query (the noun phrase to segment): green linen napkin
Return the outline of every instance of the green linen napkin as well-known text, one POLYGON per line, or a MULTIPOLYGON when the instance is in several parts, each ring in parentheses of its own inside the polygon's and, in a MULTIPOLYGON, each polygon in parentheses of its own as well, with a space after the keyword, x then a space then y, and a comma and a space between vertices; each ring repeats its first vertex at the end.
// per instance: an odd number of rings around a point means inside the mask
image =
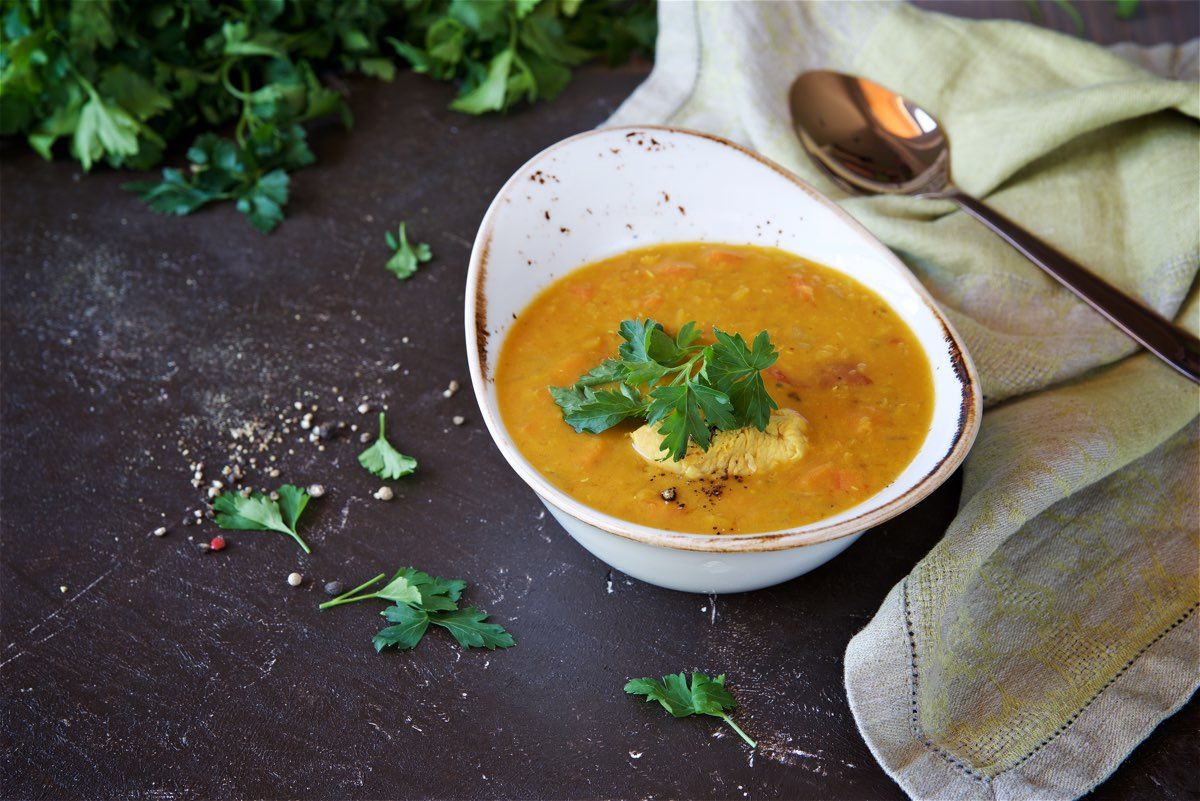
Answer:
POLYGON ((914 798, 1075 798, 1100 783, 1161 720, 1179 708, 1200 684, 1198 460, 1197 388, 1147 354, 1134 355, 1133 343, 976 222, 946 204, 896 197, 850 198, 810 164, 790 129, 786 101, 789 84, 800 71, 821 66, 867 76, 922 103, 944 123, 952 143, 952 172, 958 184, 1194 332, 1200 308, 1193 285, 1200 260, 1200 94, 1196 80, 1196 47, 1108 50, 1017 22, 968 22, 902 5, 870 3, 662 2, 655 71, 608 124, 661 123, 722 134, 781 163, 834 198, 900 255, 934 296, 964 338, 982 377, 987 413, 966 467, 960 511, 941 542, 888 594, 876 616, 848 645, 845 684, 859 729, 882 766, 914 798))

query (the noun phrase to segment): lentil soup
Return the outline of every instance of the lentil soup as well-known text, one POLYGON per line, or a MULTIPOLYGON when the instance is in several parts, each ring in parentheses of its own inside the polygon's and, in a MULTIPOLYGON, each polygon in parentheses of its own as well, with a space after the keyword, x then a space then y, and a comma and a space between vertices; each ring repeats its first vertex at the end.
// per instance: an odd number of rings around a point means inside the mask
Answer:
POLYGON ((880 296, 841 273, 774 248, 678 242, 635 250, 576 269, 544 289, 516 319, 504 342, 494 376, 501 415, 518 449, 547 480, 579 501, 605 513, 643 525, 688 533, 745 534, 787 529, 829 517, 874 495, 897 477, 918 452, 931 425, 933 386, 929 361, 914 334, 880 296), (546 388, 567 385, 615 351, 620 320, 653 317, 672 335, 688 320, 698 322, 705 342, 712 342, 712 327, 749 336, 766 329, 779 352, 778 361, 763 373, 768 391, 785 415, 789 409, 806 418, 808 443, 801 459, 748 474, 685 478, 637 455, 630 436, 640 423, 627 421, 599 434, 575 433, 546 388))

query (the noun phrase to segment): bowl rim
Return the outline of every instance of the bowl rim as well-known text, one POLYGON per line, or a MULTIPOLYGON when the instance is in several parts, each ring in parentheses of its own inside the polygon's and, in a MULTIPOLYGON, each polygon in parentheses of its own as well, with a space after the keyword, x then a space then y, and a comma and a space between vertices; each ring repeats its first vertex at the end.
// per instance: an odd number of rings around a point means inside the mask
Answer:
POLYGON ((616 537, 666 549, 720 553, 741 553, 786 550, 824 543, 864 532, 910 509, 944 483, 964 460, 978 433, 982 407, 979 377, 962 340, 910 269, 890 250, 845 210, 786 168, 734 142, 709 133, 666 125, 626 125, 593 129, 557 141, 529 159, 501 186, 483 217, 472 248, 465 288, 465 325, 469 370, 476 400, 493 442, 514 470, 542 500, 568 515, 616 537), (494 219, 502 200, 530 167, 561 148, 592 136, 658 131, 685 137, 699 137, 729 148, 774 171, 834 213, 852 231, 900 271, 940 325, 962 393, 957 429, 952 445, 925 475, 892 501, 864 510, 855 517, 824 525, 819 521, 773 532, 742 534, 702 534, 672 531, 634 523, 603 513, 577 500, 550 483, 502 433, 507 430, 486 397, 486 383, 492 379, 484 375, 488 337, 485 289, 494 219))

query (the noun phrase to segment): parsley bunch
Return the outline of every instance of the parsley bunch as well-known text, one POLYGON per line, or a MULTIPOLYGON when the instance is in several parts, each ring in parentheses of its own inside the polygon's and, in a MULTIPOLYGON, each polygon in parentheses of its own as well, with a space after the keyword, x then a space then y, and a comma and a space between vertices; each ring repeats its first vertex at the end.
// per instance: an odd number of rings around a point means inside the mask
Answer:
POLYGON ((212 202, 232 199, 255 227, 267 232, 279 224, 289 197, 289 172, 314 162, 304 125, 317 118, 336 117, 349 127, 352 119, 342 97, 319 77, 331 70, 355 72, 390 82, 399 62, 439 80, 461 82, 453 108, 471 115, 506 109, 517 102, 551 99, 568 83, 571 68, 600 55, 619 63, 636 51, 651 52, 655 34, 654 4, 648 0, 440 0, 34 0, 4 0, 0 14, 0 135, 23 135, 33 149, 49 160, 64 139, 67 151, 88 171, 96 163, 145 171, 160 162, 167 146, 178 138, 199 133, 187 153, 188 167, 164 169, 161 181, 129 184, 155 211, 182 216, 212 202), (233 137, 218 136, 213 130, 231 124, 233 137))
POLYGON ((319 605, 319 610, 370 599, 392 600, 395 604, 381 613, 392 625, 382 630, 372 639, 377 652, 389 646, 407 650, 415 648, 432 624, 446 629, 463 648, 508 648, 515 644, 511 636, 500 625, 485 622, 488 614, 472 606, 459 609, 458 602, 467 585, 462 579, 447 580, 435 577, 411 567, 404 567, 397 571, 382 589, 371 592, 364 591, 386 578, 386 574, 381 574, 344 594, 319 605))
POLYGON ((750 425, 764 431, 777 404, 769 395, 759 372, 773 365, 779 356, 766 331, 760 332, 749 345, 740 334, 731 335, 714 327, 714 344, 698 344, 700 334, 694 322, 685 323, 673 338, 666 333, 662 325, 652 320, 624 320, 618 328, 622 342, 616 359, 607 359, 568 387, 549 387, 549 391, 562 410, 564 420, 578 432, 599 433, 626 419, 643 418, 664 436, 660 448, 675 461, 682 459, 692 441, 707 451, 714 430, 730 430, 750 425))

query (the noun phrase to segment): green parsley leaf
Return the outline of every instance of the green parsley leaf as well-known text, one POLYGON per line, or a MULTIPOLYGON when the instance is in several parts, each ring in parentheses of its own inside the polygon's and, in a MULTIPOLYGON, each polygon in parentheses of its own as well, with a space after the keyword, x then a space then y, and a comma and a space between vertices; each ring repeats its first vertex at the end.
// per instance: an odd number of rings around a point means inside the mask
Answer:
POLYGON ((453 76, 455 69, 463 59, 465 46, 468 36, 466 27, 460 22, 452 17, 445 17, 435 22, 426 33, 425 42, 432 69, 428 70, 432 76, 444 80, 453 76))
POLYGON ((402 567, 396 574, 397 578, 402 577, 419 590, 422 597, 422 603, 426 608, 438 598, 444 598, 453 603, 459 600, 467 585, 465 581, 458 579, 446 579, 435 577, 411 567, 402 567))
POLYGON ((415 648, 431 623, 445 628, 463 648, 486 648, 490 650, 512 647, 515 643, 511 636, 498 624, 486 623, 487 614, 474 607, 444 611, 431 612, 424 608, 417 608, 404 604, 397 604, 382 612, 386 619, 396 624, 385 628, 375 635, 373 642, 377 652, 386 647, 396 647, 402 650, 415 648))
POLYGON ((654 320, 624 320, 619 327, 619 335, 626 341, 618 347, 618 353, 626 374, 624 380, 631 385, 653 384, 663 378, 673 364, 666 361, 660 362, 650 351, 655 350, 662 354, 664 341, 673 348, 673 343, 665 334, 661 325, 654 320))
POLYGON ((398 228, 398 237, 393 235, 390 231, 385 234, 386 243, 395 252, 386 263, 386 268, 395 274, 399 279, 404 280, 412 276, 417 270, 420 263, 428 262, 433 256, 429 245, 425 243, 409 244, 406 232, 406 223, 401 222, 398 228))
POLYGON ((398 575, 380 590, 372 595, 375 597, 402 603, 421 603, 422 595, 419 589, 411 584, 406 577, 398 575))
POLYGON ((398 479, 414 472, 419 467, 416 459, 399 453, 387 440, 385 434, 385 413, 379 413, 379 435, 375 442, 360 454, 358 458, 360 464, 372 474, 385 479, 398 479))
POLYGON ((269 233, 283 220, 283 208, 288 200, 289 175, 280 169, 265 174, 240 194, 237 204, 238 210, 246 214, 252 226, 265 233, 269 233))
POLYGON ((98 87, 100 93, 112 99, 115 104, 127 110, 139 120, 143 122, 158 114, 171 109, 173 101, 148 78, 136 72, 127 65, 120 63, 107 68, 102 75, 98 87))
POLYGON ((137 155, 139 148, 138 138, 144 126, 120 106, 102 99, 95 90, 91 90, 89 100, 83 105, 78 118, 72 141, 72 152, 81 163, 85 170, 90 170, 93 163, 107 154, 119 163, 123 157, 137 155))
POLYGON ((377 633, 373 638, 373 644, 377 653, 387 647, 395 647, 401 650, 409 650, 415 648, 427 631, 430 621, 429 612, 403 604, 398 604, 384 611, 385 618, 398 625, 388 626, 377 633))
POLYGON ((490 111, 498 111, 504 109, 507 87, 515 53, 512 48, 506 48, 491 58, 484 73, 473 81, 474 85, 467 91, 457 97, 450 105, 451 109, 471 114, 480 114, 490 111))
POLYGON ((690 440, 706 451, 711 442, 710 427, 727 430, 742 426, 734 412, 734 406, 728 396, 695 380, 689 380, 682 385, 657 388, 651 392, 652 401, 647 414, 648 423, 655 423, 661 420, 663 424, 659 431, 664 437, 660 449, 665 451, 676 461, 685 455, 690 440))
POLYGON ((759 372, 772 366, 777 360, 778 354, 765 331, 756 336, 750 348, 740 334, 732 335, 714 328, 715 343, 705 351, 704 377, 714 388, 728 395, 739 418, 761 430, 765 429, 769 421, 770 412, 778 407, 767 391, 759 372))
POLYGON ((701 412, 694 389, 694 383, 689 381, 682 385, 655 388, 651 393, 652 400, 648 413, 648 421, 653 424, 661 421, 662 425, 658 430, 663 437, 660 448, 677 461, 685 455, 690 441, 695 441, 698 446, 706 451, 711 441, 711 432, 701 412))
POLYGON ((720 718, 736 731, 739 736, 754 749, 757 745, 732 719, 727 713, 738 706, 724 685, 725 679, 724 673, 713 679, 701 672, 692 672, 690 687, 686 674, 682 673, 664 676, 659 680, 651 678, 640 678, 631 680, 623 687, 627 694, 645 696, 647 701, 657 701, 671 714, 677 718, 703 714, 720 718))
POLYGON ((179 169, 164 168, 162 172, 162 181, 158 183, 142 182, 130 182, 123 184, 122 188, 138 193, 141 198, 152 210, 163 214, 186 215, 206 204, 224 197, 222 193, 201 187, 187 180, 179 169))
POLYGON ((694 321, 690 321, 683 324, 677 333, 675 340, 675 345, 680 351, 689 350, 699 341, 701 334, 697 325, 694 321))
POLYGON ((291 484, 285 484, 279 487, 277 493, 280 497, 278 503, 284 524, 290 531, 295 532, 298 520, 310 500, 309 493, 291 484))
POLYGON ((461 609, 430 614, 430 622, 448 630, 462 648, 485 648, 492 650, 511 647, 515 644, 513 639, 503 627, 497 624, 485 623, 488 614, 472 606, 461 609))
POLYGON ((626 419, 644 416, 648 405, 639 392, 625 384, 620 384, 617 390, 594 390, 589 386, 566 388, 550 388, 557 402, 564 410, 564 420, 578 432, 599 433, 626 419))
POLYGON ((216 498, 212 506, 216 513, 215 521, 220 528, 230 530, 276 531, 292 537, 306 553, 311 553, 311 549, 297 533, 297 523, 310 498, 307 492, 292 485, 286 484, 278 488, 279 500, 275 501, 267 496, 257 492, 245 497, 238 493, 225 492, 216 498))
POLYGON ((591 386, 627 380, 626 369, 623 363, 617 359, 606 359, 605 361, 579 378, 575 386, 591 386))

